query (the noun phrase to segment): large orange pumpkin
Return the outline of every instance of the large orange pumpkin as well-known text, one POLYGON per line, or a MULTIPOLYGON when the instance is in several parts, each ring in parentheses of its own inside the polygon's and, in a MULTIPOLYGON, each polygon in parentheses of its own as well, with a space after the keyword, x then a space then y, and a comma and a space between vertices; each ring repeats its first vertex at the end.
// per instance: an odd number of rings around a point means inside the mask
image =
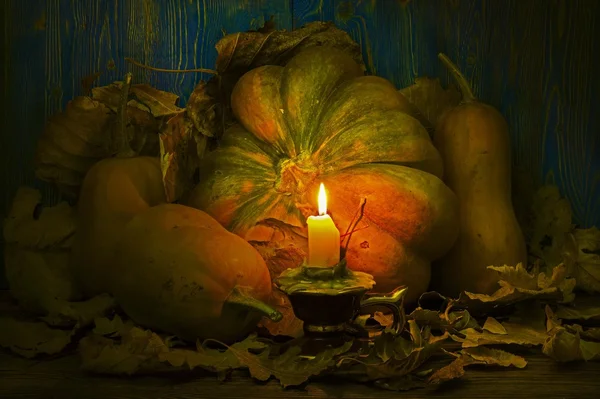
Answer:
POLYGON ((264 66, 248 71, 236 84, 231 99, 233 114, 239 123, 228 129, 216 150, 207 155, 201 168, 201 181, 186 203, 207 212, 231 231, 256 244, 268 242, 273 256, 266 260, 274 275, 284 267, 297 267, 300 259, 290 255, 306 249, 306 216, 316 213, 318 185, 323 182, 328 192, 328 207, 335 223, 344 234, 364 197, 367 201, 363 218, 352 238, 347 255, 349 268, 374 274, 378 291, 388 291, 403 283, 409 286, 411 300, 427 289, 430 277, 430 262, 446 253, 457 237, 457 199, 441 180, 442 161, 423 126, 407 112, 409 105, 390 82, 380 77, 365 76, 361 67, 343 52, 327 47, 314 47, 298 54, 284 66, 264 66), (278 226, 284 226, 300 232, 301 239, 291 244, 278 226))

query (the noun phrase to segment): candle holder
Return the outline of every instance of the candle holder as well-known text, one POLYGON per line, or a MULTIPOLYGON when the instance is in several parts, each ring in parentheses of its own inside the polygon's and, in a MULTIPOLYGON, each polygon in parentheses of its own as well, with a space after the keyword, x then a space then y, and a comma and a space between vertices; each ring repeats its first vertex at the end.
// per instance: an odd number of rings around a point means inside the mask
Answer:
POLYGON ((394 318, 390 329, 397 334, 405 322, 404 318, 403 303, 407 288, 399 287, 387 295, 367 294, 375 285, 373 276, 366 273, 349 270, 346 265, 345 250, 341 249, 341 261, 333 267, 314 267, 303 265, 297 268, 285 270, 275 281, 276 287, 288 296, 294 313, 303 322, 304 336, 314 342, 319 340, 322 346, 336 346, 353 339, 371 340, 383 331, 383 327, 360 326, 354 322, 358 315, 367 307, 384 307, 391 311, 394 318))

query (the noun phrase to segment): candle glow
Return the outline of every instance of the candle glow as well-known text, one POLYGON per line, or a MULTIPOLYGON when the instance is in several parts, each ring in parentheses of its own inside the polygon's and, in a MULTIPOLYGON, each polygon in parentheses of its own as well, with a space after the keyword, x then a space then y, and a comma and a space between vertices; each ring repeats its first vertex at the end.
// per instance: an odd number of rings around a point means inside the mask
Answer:
POLYGON ((309 216, 307 221, 308 227, 308 265, 315 267, 330 267, 339 263, 340 257, 340 234, 332 219, 327 213, 327 197, 323 183, 321 183, 318 198, 318 216, 309 216))

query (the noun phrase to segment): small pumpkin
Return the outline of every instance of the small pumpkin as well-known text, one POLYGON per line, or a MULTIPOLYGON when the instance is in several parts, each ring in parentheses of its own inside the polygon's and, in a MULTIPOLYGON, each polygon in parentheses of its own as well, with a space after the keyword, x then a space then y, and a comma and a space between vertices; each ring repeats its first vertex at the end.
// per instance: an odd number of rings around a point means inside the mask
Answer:
POLYGON ((436 262, 432 288, 447 295, 456 296, 462 291, 490 294, 499 288, 497 273, 487 270, 487 266, 526 264, 527 256, 525 240, 514 211, 511 199, 511 167, 509 134, 507 124, 502 115, 493 107, 476 100, 466 80, 455 65, 444 55, 440 53, 440 58, 456 79, 463 96, 462 104, 448 111, 439 121, 433 141, 443 158, 446 171, 445 182, 455 193, 459 199, 460 233, 455 246, 443 257, 436 262))
POLYGON ((319 183, 323 182, 328 191, 328 209, 341 232, 345 233, 363 198, 367 200, 363 222, 353 236, 347 254, 348 267, 375 275, 378 291, 389 291, 402 284, 409 285, 409 300, 413 300, 426 289, 430 278, 430 262, 450 249, 457 235, 457 202, 453 192, 441 182, 442 160, 419 121, 407 113, 410 106, 389 81, 375 76, 365 76, 361 67, 342 51, 325 47, 315 47, 299 53, 284 66, 263 66, 247 72, 235 85, 231 99, 233 113, 238 122, 225 132, 218 148, 207 156, 201 168, 201 181, 187 200, 187 204, 206 211, 231 231, 260 247, 276 245, 276 249, 265 255, 272 273, 277 274, 282 268, 299 266, 298 258, 290 255, 306 249, 306 217, 316 213, 316 202, 319 183), (300 239, 289 244, 284 230, 299 230, 300 239))
POLYGON ((131 319, 144 326, 175 334, 180 338, 191 340, 211 338, 232 342, 245 336, 254 328, 264 314, 278 321, 281 315, 263 303, 271 295, 271 281, 268 268, 258 252, 242 238, 229 232, 206 213, 186 206, 174 204, 163 204, 151 208, 136 215, 125 227, 116 248, 114 263, 120 275, 110 285, 118 303, 131 319))

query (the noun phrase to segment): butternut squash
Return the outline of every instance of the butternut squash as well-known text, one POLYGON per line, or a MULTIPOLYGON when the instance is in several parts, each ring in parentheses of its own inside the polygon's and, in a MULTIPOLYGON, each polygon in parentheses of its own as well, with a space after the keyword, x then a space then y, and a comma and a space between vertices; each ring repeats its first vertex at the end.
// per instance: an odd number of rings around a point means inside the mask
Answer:
POLYGON ((89 297, 103 293, 112 293, 110 288, 113 277, 119 269, 115 269, 114 256, 117 244, 126 224, 137 214, 154 206, 166 202, 159 159, 151 157, 136 157, 132 158, 109 158, 98 162, 88 171, 82 185, 77 206, 78 224, 74 239, 70 262, 71 270, 84 295, 89 297))
POLYGON ((462 291, 490 294, 498 288, 496 273, 486 269, 491 265, 515 265, 520 262, 526 264, 527 257, 525 241, 514 212, 511 200, 511 166, 509 134, 507 124, 502 115, 493 107, 476 100, 468 83, 455 65, 443 54, 439 54, 439 58, 450 71, 458 84, 463 96, 461 104, 447 112, 440 120, 436 129, 433 142, 443 159, 446 185, 456 194, 459 202, 459 236, 453 248, 436 262, 432 274, 432 289, 450 296, 456 296, 462 291))

